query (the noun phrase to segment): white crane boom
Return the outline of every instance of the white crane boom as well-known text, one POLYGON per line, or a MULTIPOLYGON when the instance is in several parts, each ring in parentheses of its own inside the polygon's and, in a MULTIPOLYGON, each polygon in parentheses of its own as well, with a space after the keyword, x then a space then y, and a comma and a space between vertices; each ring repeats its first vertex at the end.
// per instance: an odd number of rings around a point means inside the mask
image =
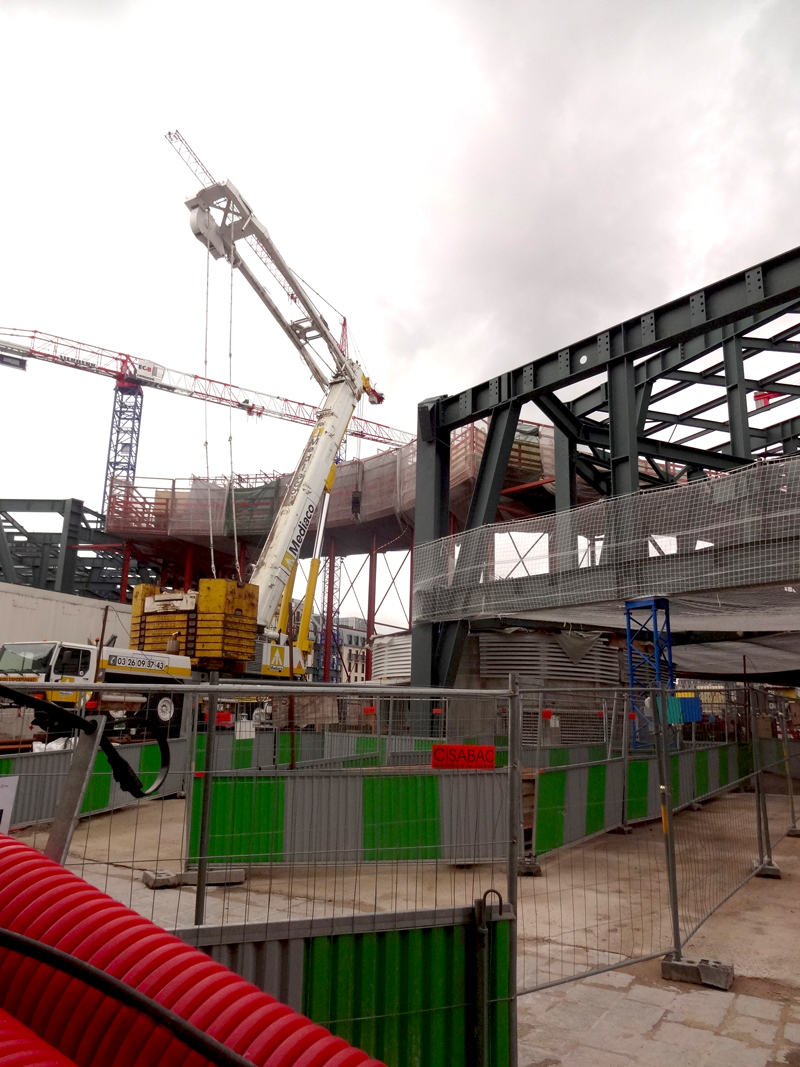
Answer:
MULTIPOLYGON (((192 230, 214 259, 224 259, 241 272, 297 350, 326 395, 314 427, 251 578, 260 588, 258 621, 270 628, 292 579, 307 531, 318 512, 317 544, 321 547, 327 500, 320 512, 323 495, 330 493, 335 473, 335 458, 360 397, 365 393, 373 404, 384 400, 371 384, 358 363, 337 342, 328 325, 272 241, 266 229, 234 185, 228 181, 211 184, 186 201, 192 230), (282 281, 292 300, 305 314, 301 319, 289 321, 236 248, 236 241, 255 242, 261 258, 282 281), (321 339, 334 366, 329 370, 310 342, 321 339)), ((167 137, 186 161, 198 159, 177 132, 167 137)), ((316 552, 306 597, 307 616, 319 562, 316 552)), ((284 641, 286 637, 279 628, 266 631, 272 638, 284 641)))

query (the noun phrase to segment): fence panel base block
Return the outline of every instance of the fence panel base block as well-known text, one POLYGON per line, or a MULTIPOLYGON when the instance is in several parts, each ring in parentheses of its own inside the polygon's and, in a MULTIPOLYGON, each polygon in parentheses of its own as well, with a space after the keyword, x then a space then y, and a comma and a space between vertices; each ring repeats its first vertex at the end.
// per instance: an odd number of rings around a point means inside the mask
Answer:
POLYGON ((694 960, 686 958, 676 959, 673 953, 668 953, 661 961, 661 977, 666 980, 687 982, 706 985, 725 990, 729 990, 734 978, 734 966, 720 961, 706 959, 694 960))

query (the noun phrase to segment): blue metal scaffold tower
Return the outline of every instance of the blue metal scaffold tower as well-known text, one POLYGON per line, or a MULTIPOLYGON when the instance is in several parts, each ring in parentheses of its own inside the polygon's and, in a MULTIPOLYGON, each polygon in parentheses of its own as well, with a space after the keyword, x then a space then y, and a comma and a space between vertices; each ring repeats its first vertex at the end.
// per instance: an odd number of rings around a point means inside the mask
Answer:
POLYGON ((631 692, 631 711, 635 716, 632 721, 631 744, 636 748, 639 743, 639 735, 643 727, 648 726, 653 716, 647 716, 647 702, 653 690, 674 690, 671 636, 669 614, 669 601, 665 598, 656 597, 626 602, 627 657, 629 681, 631 692), (652 651, 647 650, 652 644, 652 651))

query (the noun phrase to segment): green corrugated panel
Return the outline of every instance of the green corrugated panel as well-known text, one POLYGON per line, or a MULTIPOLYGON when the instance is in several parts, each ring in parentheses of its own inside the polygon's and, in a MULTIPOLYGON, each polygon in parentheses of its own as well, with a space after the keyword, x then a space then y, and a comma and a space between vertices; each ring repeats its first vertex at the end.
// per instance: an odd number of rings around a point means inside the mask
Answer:
MULTIPOLYGON (((214 778, 211 801, 211 815, 209 857, 213 862, 231 862, 244 859, 254 862, 281 862, 283 858, 285 791, 285 780, 281 778, 263 777, 256 778, 234 777, 214 778)), ((202 790, 205 779, 203 775, 193 778, 192 819, 190 842, 190 859, 195 862, 198 857, 202 790)))
POLYGON ((538 855, 563 845, 563 833, 566 782, 566 771, 537 774, 537 818, 535 851, 538 855))
POLYGON ((434 741, 428 739, 414 738, 414 751, 431 751, 434 741))
POLYGON ((13 770, 13 759, 0 759, 0 776, 12 774, 13 770))
POLYGON ((599 832, 605 828, 606 764, 588 768, 587 802, 585 830, 587 836, 599 832))
POLYGON ((729 759, 730 747, 725 746, 718 749, 719 771, 719 782, 720 786, 726 785, 729 780, 729 759))
POLYGON ((112 780, 111 770, 107 758, 103 752, 99 751, 96 756, 92 775, 88 784, 81 809, 82 814, 93 811, 105 809, 109 806, 112 780))
POLYGON ((701 797, 708 793, 709 787, 708 750, 698 750, 695 754, 695 775, 696 797, 701 797))
POLYGON ((627 819, 632 821, 637 819, 646 818, 648 814, 648 798, 650 761, 644 760, 631 760, 628 764, 627 787, 627 819))
MULTIPOLYGON (((356 754, 378 753, 378 738, 367 736, 356 736, 356 754)), ((376 756, 372 758, 360 759, 347 759, 347 767, 368 767, 381 765, 379 760, 376 756)), ((381 756, 384 766, 386 762, 386 738, 381 738, 381 756)))
POLYGON ((607 758, 607 749, 605 745, 594 745, 589 747, 589 762, 604 762, 607 758))
POLYGON ((144 745, 140 751, 138 771, 138 776, 144 788, 147 789, 152 785, 156 778, 161 766, 161 759, 158 743, 149 743, 144 745))
POLYGON ((570 764, 570 753, 568 748, 553 748, 549 750, 549 761, 548 765, 551 767, 566 765, 570 764))
POLYGON ((493 1000, 490 1009, 490 1067, 506 1067, 510 1059, 510 1004, 509 989, 510 924, 506 921, 490 924, 490 995, 493 1000))
POLYGON ((294 736, 294 761, 296 763, 302 759, 302 735, 297 732, 281 732, 279 736, 279 751, 278 760, 279 764, 290 766, 292 760, 292 739, 294 736))
POLYGON ((495 768, 508 767, 508 749, 503 750, 496 750, 495 759, 495 768))
MULTIPOLYGON (((468 1067, 473 1058, 475 1013, 471 983, 474 979, 474 929, 465 926, 442 927, 307 939, 305 943, 303 1013, 391 1067, 468 1067)), ((490 925, 491 1067, 505 1067, 509 1061, 508 992, 509 924, 504 922, 490 925)))
POLYGON ((253 755, 254 743, 253 739, 245 738, 233 739, 232 762, 232 769, 250 769, 253 765, 253 755))
POLYGON ((398 776, 385 778, 367 777, 363 780, 363 837, 364 861, 384 860, 437 859, 441 857, 438 778, 433 776, 415 777, 398 776))

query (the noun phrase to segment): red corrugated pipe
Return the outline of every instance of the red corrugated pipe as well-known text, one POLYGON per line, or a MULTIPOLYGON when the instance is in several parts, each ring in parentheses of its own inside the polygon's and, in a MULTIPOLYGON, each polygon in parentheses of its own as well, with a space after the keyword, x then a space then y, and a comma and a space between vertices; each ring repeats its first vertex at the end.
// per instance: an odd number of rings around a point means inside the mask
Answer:
MULTIPOLYGON (((0 834, 0 925, 66 952, 125 982, 261 1067, 384 1067, 378 1062, 244 980, 29 847, 0 834)), ((162 1026, 135 1010, 46 965, 9 951, 0 951, 0 1007, 62 1055, 50 1061, 32 1059, 7 1062, 73 1064, 79 1067, 207 1067, 211 1061, 190 1050, 162 1026)))
POLYGON ((41 1040, 38 1036, 7 1013, 0 1009, 0 1064, 16 1067, 75 1067, 74 1061, 70 1060, 41 1040))

